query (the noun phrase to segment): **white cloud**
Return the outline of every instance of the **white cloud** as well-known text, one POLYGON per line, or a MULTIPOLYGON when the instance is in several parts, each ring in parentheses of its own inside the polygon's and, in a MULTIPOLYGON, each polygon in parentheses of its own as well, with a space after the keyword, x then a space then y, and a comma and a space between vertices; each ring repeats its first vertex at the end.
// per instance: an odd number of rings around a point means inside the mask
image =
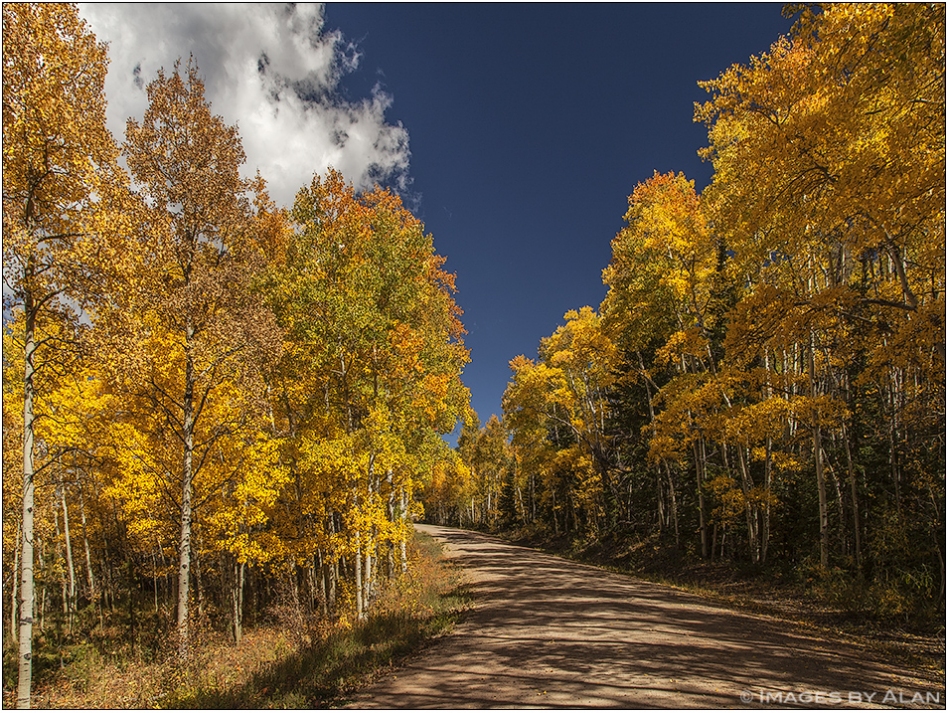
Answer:
POLYGON ((109 128, 120 142, 124 137, 126 119, 143 117, 147 102, 144 88, 162 66, 169 72, 177 59, 195 55, 213 112, 238 125, 247 157, 244 174, 251 177, 259 167, 277 203, 290 204, 298 188, 309 183, 314 172, 323 173, 329 166, 339 170, 360 189, 383 177, 398 183, 406 180, 409 159, 408 132, 400 125, 387 124, 385 115, 392 98, 376 87, 371 96, 352 103, 340 97, 339 82, 344 74, 355 69, 360 57, 355 47, 345 42, 340 31, 325 32, 322 5, 174 4, 80 4, 80 10, 99 40, 109 42, 110 67, 106 83, 109 128))

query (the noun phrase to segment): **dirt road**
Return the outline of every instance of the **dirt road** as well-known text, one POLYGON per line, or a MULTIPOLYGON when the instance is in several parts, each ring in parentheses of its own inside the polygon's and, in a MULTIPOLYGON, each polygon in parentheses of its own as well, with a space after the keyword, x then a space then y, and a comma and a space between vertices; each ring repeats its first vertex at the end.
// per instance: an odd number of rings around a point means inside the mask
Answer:
POLYGON ((945 685, 933 676, 920 677, 854 646, 814 636, 778 621, 718 607, 700 597, 516 546, 479 533, 429 526, 418 527, 447 544, 448 554, 467 570, 475 598, 475 608, 454 632, 369 688, 350 704, 350 708, 619 707, 623 708, 818 707, 890 708, 945 707, 945 685))

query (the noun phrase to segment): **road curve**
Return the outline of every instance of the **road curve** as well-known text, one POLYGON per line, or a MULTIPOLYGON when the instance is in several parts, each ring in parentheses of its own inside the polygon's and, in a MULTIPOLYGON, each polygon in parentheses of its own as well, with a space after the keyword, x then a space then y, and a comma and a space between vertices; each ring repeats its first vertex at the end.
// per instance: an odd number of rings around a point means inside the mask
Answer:
POLYGON ((819 638, 772 619, 721 608, 700 597, 517 546, 480 533, 419 524, 418 529, 446 543, 447 554, 465 568, 473 589, 475 608, 453 632, 359 694, 347 708, 617 708, 848 707, 855 708, 945 707, 945 685, 933 676, 920 677, 852 645, 819 638))

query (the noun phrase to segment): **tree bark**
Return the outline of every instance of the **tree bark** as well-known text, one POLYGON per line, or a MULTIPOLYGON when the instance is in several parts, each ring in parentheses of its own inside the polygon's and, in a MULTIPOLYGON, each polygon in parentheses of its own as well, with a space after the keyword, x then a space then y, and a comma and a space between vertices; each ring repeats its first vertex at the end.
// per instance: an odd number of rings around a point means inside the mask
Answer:
POLYGON ((403 574, 407 573, 408 569, 407 552, 407 536, 404 530, 407 526, 408 502, 408 497, 404 484, 400 489, 400 499, 401 503, 400 513, 400 517, 404 525, 403 532, 400 538, 400 569, 403 574))
POLYGON ((858 569, 861 564, 861 552, 860 519, 857 483, 855 470, 852 457, 849 434, 845 422, 841 421, 841 426, 847 464, 847 470, 853 514, 853 519, 855 555, 855 564, 858 569))
POLYGON ((12 640, 17 641, 18 625, 18 587, 20 572, 20 560, 22 544, 22 529, 19 523, 17 525, 17 539, 15 549, 15 556, 12 580, 10 607, 11 616, 10 619, 10 636, 12 640))
POLYGON ((32 654, 32 633, 34 609, 34 508, 35 487, 34 478, 34 414, 33 410, 35 365, 34 361, 36 348, 35 337, 35 313, 32 296, 28 293, 25 298, 24 311, 26 319, 25 338, 24 404, 22 518, 22 549, 19 618, 19 660, 17 702, 17 708, 29 708, 31 703, 32 654))
POLYGON ((194 327, 189 323, 186 328, 186 343, 185 384, 183 402, 183 427, 182 498, 180 535, 177 616, 177 628, 179 652, 180 659, 187 658, 189 651, 189 605, 191 553, 192 494, 194 430, 194 390, 195 380, 192 347, 194 336, 194 327))
POLYGON ((243 593, 245 576, 245 563, 241 562, 236 562, 234 568, 234 583, 232 589, 233 621, 233 631, 236 645, 240 645, 242 638, 243 593))
POLYGON ((355 565, 354 564, 355 574, 356 604, 356 614, 357 620, 361 620, 365 618, 363 595, 362 568, 362 558, 359 533, 357 531, 356 538, 355 565))
POLYGON ((365 611, 368 611, 373 589, 372 584, 372 579, 374 571, 373 566, 372 544, 368 536, 364 556, 364 563, 365 571, 363 579, 364 590, 363 605, 365 611))
POLYGON ((69 602, 69 608, 71 612, 76 610, 76 580, 71 541, 71 533, 69 524, 68 507, 66 495, 66 487, 64 483, 61 483, 61 500, 63 512, 63 520, 65 543, 65 550, 69 580, 68 596, 69 602))
POLYGON ((663 463, 669 486, 670 496, 671 514, 674 528, 676 548, 680 547, 680 534, 675 483, 668 462, 664 458, 663 463))
POLYGON ((772 478, 772 440, 769 436, 766 440, 766 454, 764 472, 764 489, 767 500, 763 503, 762 514, 761 543, 761 563, 767 562, 767 558, 770 536, 770 514, 772 478))
POLYGON ((738 461, 742 487, 745 503, 746 524, 748 532, 749 545, 752 562, 756 564, 760 562, 760 545, 755 507, 752 507, 749 497, 754 486, 751 476, 746 456, 746 450, 745 446, 737 445, 738 461))
MULTIPOLYGON (((68 628, 69 602, 67 572, 64 566, 60 573, 61 597, 61 601, 64 617, 67 621, 67 630, 68 628)), ((55 504, 53 508, 54 522, 54 527, 53 554, 54 560, 59 560, 59 543, 61 534, 57 507, 55 504)), ((65 561, 65 555, 61 558, 65 561)))
MULTIPOLYGON (((821 430, 815 413, 815 422, 812 428, 812 436, 816 475, 818 485, 819 507, 819 541, 821 567, 827 569, 829 562, 829 524, 825 478, 823 466, 821 438, 821 430)), ((816 399, 817 391, 815 373, 814 350, 814 336, 812 332, 808 363, 810 396, 816 399)))
POLYGON ((700 538, 702 554, 703 559, 709 559, 709 548, 707 526, 705 517, 704 496, 705 452, 704 439, 700 439, 693 443, 693 448, 696 465, 696 474, 700 531, 700 538))
POLYGON ((91 601, 96 601, 96 596, 95 578, 93 571, 91 553, 88 536, 87 521, 84 503, 84 495, 81 480, 79 484, 80 508, 81 522, 86 565, 87 581, 89 589, 89 597, 91 601))

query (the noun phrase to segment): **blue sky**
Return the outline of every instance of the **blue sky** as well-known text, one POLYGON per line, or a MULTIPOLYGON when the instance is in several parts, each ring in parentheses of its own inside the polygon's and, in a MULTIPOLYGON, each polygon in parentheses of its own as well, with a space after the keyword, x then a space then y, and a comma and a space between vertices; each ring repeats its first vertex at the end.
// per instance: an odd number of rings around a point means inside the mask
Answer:
POLYGON ((424 5, 328 4, 325 21, 357 44, 362 55, 358 70, 343 79, 343 90, 353 96, 364 95, 376 81, 394 98, 386 117, 402 123, 411 138, 410 191, 418 201, 417 211, 457 279, 472 358, 464 378, 481 421, 500 411, 500 399, 510 374, 507 362, 518 354, 535 355, 539 340, 555 330, 567 310, 587 305, 598 306, 605 293, 600 273, 610 260, 610 241, 621 227, 632 187, 657 171, 681 171, 704 187, 712 172, 695 154, 706 142, 706 127, 692 122, 693 104, 707 95, 696 83, 765 50, 791 25, 778 4, 634 4, 424 5))
POLYGON ((455 273, 472 360, 463 377, 482 422, 497 412, 509 374, 508 362, 518 354, 535 355, 539 340, 555 331, 567 310, 600 303, 606 291, 600 279, 634 185, 658 172, 681 171, 704 187, 712 171, 695 154, 706 142, 705 127, 692 123, 693 103, 706 97, 696 83, 764 51, 791 26, 778 4, 331 4, 327 5, 173 4, 80 4, 80 12, 100 39, 109 42, 110 68, 106 87, 110 128, 121 141, 128 116, 141 116, 147 103, 141 82, 193 52, 203 75, 212 109, 239 127, 248 158, 245 174, 261 171, 277 201, 286 205, 313 174, 333 165, 358 187, 367 187, 381 175, 405 196, 455 273))

